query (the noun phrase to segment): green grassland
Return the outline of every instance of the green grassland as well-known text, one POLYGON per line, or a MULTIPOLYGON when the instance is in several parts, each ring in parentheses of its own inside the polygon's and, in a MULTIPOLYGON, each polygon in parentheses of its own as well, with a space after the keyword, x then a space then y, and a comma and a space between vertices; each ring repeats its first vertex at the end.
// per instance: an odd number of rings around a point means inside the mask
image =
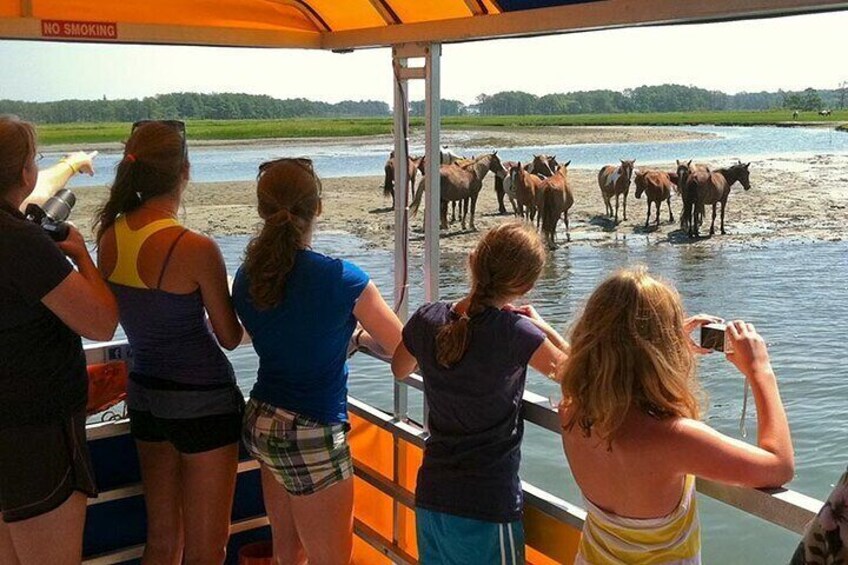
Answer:
MULTIPOLYGON (((823 117, 814 112, 801 112, 797 121, 792 121, 792 112, 787 110, 768 111, 651 113, 645 113, 509 116, 451 116, 442 118, 442 128, 449 130, 457 130, 481 128, 531 128, 555 126, 623 126, 714 125, 741 126, 764 125, 832 124, 848 122, 848 110, 834 111, 831 116, 823 117)), ((190 140, 245 140, 283 138, 344 137, 390 134, 392 130, 392 118, 298 118, 279 120, 197 120, 187 122, 187 134, 190 140)), ((40 144, 47 145, 120 142, 128 138, 130 123, 74 123, 38 126, 40 144)), ((411 123, 412 128, 423 127, 423 118, 412 118, 411 123)))

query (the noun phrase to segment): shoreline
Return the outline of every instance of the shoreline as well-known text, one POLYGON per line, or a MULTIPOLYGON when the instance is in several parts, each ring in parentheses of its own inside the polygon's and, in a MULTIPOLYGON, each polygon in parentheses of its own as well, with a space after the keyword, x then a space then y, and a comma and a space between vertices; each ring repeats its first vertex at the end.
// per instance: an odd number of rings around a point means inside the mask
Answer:
MULTIPOLYGON (((628 198, 628 219, 616 225, 605 217, 595 169, 569 169, 569 181, 576 201, 569 215, 573 240, 567 244, 563 222, 559 222, 558 241, 561 247, 571 245, 607 246, 631 239, 650 245, 683 245, 713 248, 727 244, 753 246, 774 240, 839 241, 848 238, 848 187, 843 172, 848 169, 848 154, 822 155, 807 157, 780 157, 754 160, 751 166, 751 191, 744 191, 738 184, 733 188, 727 205, 726 226, 728 234, 691 240, 679 230, 680 199, 674 195, 671 203, 676 222, 669 223, 667 204, 662 205, 659 228, 644 228, 646 213, 645 198, 635 199, 632 185, 628 198)), ((369 247, 392 250, 394 213, 382 193, 382 177, 324 178, 324 213, 317 225, 317 231, 338 231, 353 234, 364 239, 369 247)), ((185 211, 181 219, 188 227, 210 235, 253 234, 259 221, 256 211, 255 181, 235 181, 214 183, 191 183, 185 195, 185 211)), ((498 215, 492 174, 484 180, 477 207, 477 232, 463 231, 458 222, 442 232, 441 247, 444 253, 468 252, 484 230, 513 217, 498 215)), ((104 186, 77 190, 78 203, 72 216, 87 238, 91 237, 91 218, 108 193, 104 186)), ((410 218, 410 251, 419 254, 423 249, 423 212, 410 218)), ((709 209, 702 234, 708 234, 709 209)), ((674 164, 668 163, 657 168, 668 171, 674 164)))

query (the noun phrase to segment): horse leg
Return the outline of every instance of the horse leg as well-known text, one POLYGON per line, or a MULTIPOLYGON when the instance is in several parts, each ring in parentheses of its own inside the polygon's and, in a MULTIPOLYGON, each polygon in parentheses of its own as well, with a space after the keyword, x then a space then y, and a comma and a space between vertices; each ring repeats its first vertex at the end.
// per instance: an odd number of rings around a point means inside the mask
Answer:
POLYGON ((470 198, 470 227, 471 231, 477 231, 474 220, 475 219, 476 209, 477 195, 470 198))
POLYGON ((508 213, 505 207, 504 200, 505 193, 503 184, 503 180, 496 176, 495 181, 495 188, 497 196, 499 207, 499 215, 504 215, 508 213))
POLYGON ((658 229, 660 225, 660 219, 661 205, 662 201, 658 199, 655 203, 656 209, 656 223, 658 229))
POLYGON ((628 192, 624 192, 623 197, 623 220, 626 221, 627 219, 627 200, 628 192))
POLYGON ((447 201, 442 201, 440 205, 440 229, 448 229, 447 213, 448 203, 447 201))
POLYGON ((670 219, 669 220, 670 223, 674 223, 674 218, 671 206, 671 197, 669 196, 668 200, 667 198, 667 203, 669 214, 670 219))
POLYGON ((715 223, 717 210, 717 206, 717 202, 712 204, 712 218, 710 230, 710 236, 714 235, 715 229, 715 223))
POLYGON ((651 211, 651 202, 649 199, 647 202, 647 213, 645 225, 645 228, 648 228, 651 211))
POLYGON ((617 225, 618 223, 618 219, 619 205, 620 195, 616 193, 615 198, 615 211, 614 220, 617 225))
POLYGON ((563 210, 563 217, 566 229, 566 238, 570 243, 570 229, 567 210, 563 210))
POLYGON ((725 227, 724 222, 725 217, 726 199, 722 200, 721 211, 721 233, 722 235, 726 235, 725 227))

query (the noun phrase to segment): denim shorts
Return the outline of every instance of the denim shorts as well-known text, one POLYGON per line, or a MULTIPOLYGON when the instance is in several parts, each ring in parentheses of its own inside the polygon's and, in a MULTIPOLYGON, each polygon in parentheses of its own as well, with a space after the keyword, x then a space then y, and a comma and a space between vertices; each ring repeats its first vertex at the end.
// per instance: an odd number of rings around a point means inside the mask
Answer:
POLYGON ((307 417, 251 398, 247 405, 244 418, 243 441, 249 453, 267 467, 289 494, 296 495, 309 495, 352 477, 353 465, 347 439, 350 424, 340 423, 326 425, 307 417))

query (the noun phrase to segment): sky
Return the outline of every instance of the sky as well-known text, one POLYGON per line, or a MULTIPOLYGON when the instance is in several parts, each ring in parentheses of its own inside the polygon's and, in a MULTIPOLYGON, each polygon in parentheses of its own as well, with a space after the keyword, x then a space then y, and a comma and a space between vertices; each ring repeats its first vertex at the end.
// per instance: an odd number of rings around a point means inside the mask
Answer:
MULTIPOLYGON (((749 21, 617 30, 444 45, 442 59, 442 97, 472 103, 479 94, 518 89, 536 94, 595 89, 621 90, 647 84, 677 83, 728 92, 815 88, 835 88, 848 79, 848 67, 844 66, 848 12, 749 21)), ((284 98, 300 97, 331 102, 366 99, 392 102, 391 57, 389 49, 369 49, 347 54, 301 50, 286 50, 73 44, 0 40, 0 99, 43 101, 63 99, 136 98, 170 92, 240 92, 284 98)), ((416 80, 411 89, 411 99, 423 99, 423 84, 416 80)))

